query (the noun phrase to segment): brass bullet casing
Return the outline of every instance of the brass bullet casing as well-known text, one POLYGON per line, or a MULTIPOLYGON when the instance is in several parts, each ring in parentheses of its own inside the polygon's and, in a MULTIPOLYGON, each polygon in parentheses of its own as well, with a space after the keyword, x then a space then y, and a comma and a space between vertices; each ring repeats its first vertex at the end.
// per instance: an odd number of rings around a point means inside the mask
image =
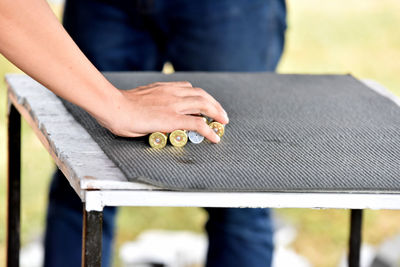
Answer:
POLYGON ((171 144, 176 147, 181 147, 185 146, 188 140, 188 138, 187 134, 185 130, 175 130, 169 135, 169 139, 171 144))
POLYGON ((221 138, 224 134, 224 125, 218 122, 214 121, 209 124, 209 127, 213 129, 216 134, 221 138))
POLYGON ((162 149, 163 148, 166 146, 168 137, 167 138, 167 134, 159 132, 154 132, 156 133, 152 133, 149 137, 149 143, 152 148, 162 149))

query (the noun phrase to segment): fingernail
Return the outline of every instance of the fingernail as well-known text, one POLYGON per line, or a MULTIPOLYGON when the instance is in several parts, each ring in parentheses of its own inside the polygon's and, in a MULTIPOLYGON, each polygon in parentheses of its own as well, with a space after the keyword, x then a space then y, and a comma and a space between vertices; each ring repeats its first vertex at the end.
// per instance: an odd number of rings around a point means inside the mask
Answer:
POLYGON ((229 119, 227 113, 226 115, 226 112, 224 116, 227 121, 228 123, 229 121, 229 119))
POLYGON ((217 134, 216 137, 217 143, 221 142, 220 141, 220 138, 217 134))

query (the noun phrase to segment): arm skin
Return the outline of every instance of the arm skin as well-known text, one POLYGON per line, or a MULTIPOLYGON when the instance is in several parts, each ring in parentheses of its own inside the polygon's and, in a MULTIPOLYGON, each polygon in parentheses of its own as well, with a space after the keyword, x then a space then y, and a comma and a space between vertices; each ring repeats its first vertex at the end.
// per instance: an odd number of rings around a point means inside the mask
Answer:
POLYGON ((76 45, 61 25, 45 0, 0 0, 0 53, 29 75, 59 96, 85 109, 102 125, 118 136, 135 137, 158 131, 169 132, 178 129, 193 130, 198 132, 213 142, 219 142, 219 137, 205 124, 203 120, 190 114, 204 114, 224 124, 228 123, 228 118, 223 108, 213 97, 200 88, 193 88, 189 82, 178 82, 156 83, 132 89, 127 91, 119 90, 107 81, 105 77, 93 66, 76 45))

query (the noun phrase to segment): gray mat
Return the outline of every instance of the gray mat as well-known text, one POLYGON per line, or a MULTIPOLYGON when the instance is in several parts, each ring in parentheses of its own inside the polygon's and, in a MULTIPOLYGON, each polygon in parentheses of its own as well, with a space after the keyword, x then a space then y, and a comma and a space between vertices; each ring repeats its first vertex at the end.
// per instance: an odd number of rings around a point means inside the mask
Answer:
POLYGON ((156 150, 149 147, 146 138, 133 139, 116 137, 101 127, 85 112, 70 103, 64 103, 70 112, 87 130, 108 156, 120 168, 130 181, 138 181, 174 190, 207 191, 268 191, 347 192, 351 191, 380 192, 400 192, 400 108, 389 100, 379 95, 352 77, 335 75, 282 75, 262 73, 180 73, 169 75, 154 73, 111 73, 106 75, 113 84, 122 89, 131 88, 157 81, 187 80, 211 93, 226 109, 231 119, 221 143, 216 145, 207 142, 197 145, 190 143, 183 148, 175 148, 169 145, 164 150, 156 150))

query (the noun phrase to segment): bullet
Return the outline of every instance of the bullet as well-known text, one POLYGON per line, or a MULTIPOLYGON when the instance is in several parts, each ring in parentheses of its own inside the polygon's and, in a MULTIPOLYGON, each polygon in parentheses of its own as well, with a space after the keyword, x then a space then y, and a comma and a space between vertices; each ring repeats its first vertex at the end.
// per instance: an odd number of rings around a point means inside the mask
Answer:
POLYGON ((159 132, 154 132, 156 133, 152 133, 149 137, 149 143, 152 148, 154 148, 161 149, 165 147, 167 143, 167 134, 159 132))
POLYGON ((169 135, 169 139, 171 144, 176 147, 181 147, 185 146, 188 140, 188 138, 187 134, 185 130, 175 130, 169 135))
POLYGON ((209 124, 209 127, 213 129, 216 134, 221 138, 224 134, 224 125, 218 122, 214 121, 209 124))
POLYGON ((195 144, 199 144, 204 140, 204 136, 200 135, 198 132, 194 131, 188 131, 188 138, 191 142, 195 144))

